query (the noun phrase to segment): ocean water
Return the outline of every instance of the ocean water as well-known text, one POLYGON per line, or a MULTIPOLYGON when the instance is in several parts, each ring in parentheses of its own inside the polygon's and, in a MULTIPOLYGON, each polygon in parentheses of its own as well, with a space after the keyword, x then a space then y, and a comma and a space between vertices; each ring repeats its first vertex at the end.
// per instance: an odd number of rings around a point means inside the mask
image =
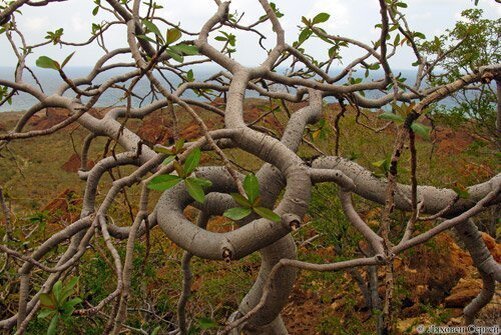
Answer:
MULTIPOLYGON (((49 95, 54 94, 57 90, 64 82, 56 71, 52 70, 36 68, 32 68, 38 79, 42 87, 45 94, 49 95)), ((21 92, 13 97, 11 105, 7 103, 0 107, 0 112, 7 111, 24 111, 31 107, 38 100, 26 93, 21 92)), ((97 107, 101 107, 113 105, 123 105, 126 103, 124 99, 124 91, 116 88, 110 88, 101 96, 96 104, 97 107)), ((69 67, 64 69, 66 74, 71 80, 87 76, 91 69, 88 67, 69 67)), ((112 69, 106 73, 98 75, 93 82, 94 86, 102 83, 111 77, 125 73, 129 71, 120 69, 112 69)), ((144 96, 150 91, 150 84, 147 78, 142 78, 134 88, 134 93, 140 96, 144 96)), ((11 80, 14 78, 14 69, 5 67, 0 67, 0 78, 11 80)), ((196 72, 196 78, 202 80, 215 73, 212 69, 203 69, 196 72)), ((24 81, 37 87, 36 81, 26 70, 23 76, 24 81)), ((175 88, 180 84, 180 79, 172 74, 166 76, 175 88)), ((186 91, 185 97, 194 98, 198 97, 195 93, 186 91)), ((132 100, 134 106, 138 107, 140 100, 134 97, 132 100)), ((76 95, 70 89, 65 94, 65 96, 71 97, 76 95)), ((158 76, 158 79, 165 84, 167 84, 164 79, 158 76)), ((144 103, 151 102, 151 96, 149 96, 144 103)), ((121 84, 126 86, 131 83, 129 81, 121 84)), ((88 98, 83 97, 84 103, 88 98)))
MULTIPOLYGON (((49 95, 54 93, 60 85, 64 83, 57 72, 52 70, 37 68, 32 68, 38 78, 41 85, 45 93, 49 95)), ((13 97, 11 106, 7 103, 0 107, 0 112, 7 111, 25 111, 38 101, 28 94, 21 92, 13 97)), ((123 94, 122 90, 112 88, 105 92, 100 98, 96 105, 97 107, 101 107, 113 105, 124 105, 123 94)), ((196 80, 203 80, 218 72, 220 69, 213 67, 199 67, 193 69, 196 80)), ((65 71, 68 77, 73 79, 86 76, 90 71, 90 67, 66 67, 65 71)), ((144 96, 150 91, 150 83, 145 77, 138 82, 134 89, 135 95, 144 96)), ((98 84, 103 82, 113 76, 124 73, 125 69, 116 69, 100 75, 94 80, 93 84, 98 84)), ((13 80, 14 68, 0 67, 0 78, 13 80)), ((398 70, 394 73, 399 73, 410 82, 414 82, 416 73, 414 70, 398 70)), ((175 88, 180 84, 179 78, 167 72, 166 77, 175 88)), ((203 99, 191 91, 186 91, 183 96, 192 99, 203 99)), ((36 85, 35 81, 27 71, 24 75, 24 80, 28 83, 36 85)), ((368 91, 366 93, 367 97, 375 98, 382 95, 382 92, 368 91)), ((246 94, 247 97, 258 97, 257 92, 249 90, 246 94)), ((139 99, 133 98, 133 104, 136 108, 140 103, 139 99)), ((374 78, 380 78, 382 73, 373 72, 374 78)), ((159 76, 156 77, 168 87, 166 81, 159 76)), ((144 103, 150 102, 152 98, 150 94, 144 103)), ((74 96, 74 94, 68 90, 66 96, 74 96)), ((453 101, 449 100, 444 103, 449 106, 453 101)), ((333 74, 339 70, 332 70, 333 74)), ((372 80, 370 77, 365 80, 372 80)))

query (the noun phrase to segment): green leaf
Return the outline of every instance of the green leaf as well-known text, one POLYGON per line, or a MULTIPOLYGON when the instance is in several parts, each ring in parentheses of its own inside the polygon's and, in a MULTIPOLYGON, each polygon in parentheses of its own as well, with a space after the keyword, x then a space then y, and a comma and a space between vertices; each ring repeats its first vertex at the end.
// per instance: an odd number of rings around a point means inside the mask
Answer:
MULTIPOLYGON (((275 3, 271 2, 270 1, 270 6, 275 14, 277 18, 280 18, 284 16, 284 14, 280 12, 278 8, 277 8, 275 3)), ((263 20, 267 18, 269 16, 265 14, 259 18, 259 20, 263 20)))
POLYGON ((271 2, 270 1, 270 6, 273 10, 275 14, 278 17, 276 18, 280 18, 284 16, 284 14, 280 12, 278 8, 277 8, 275 3, 271 2))
POLYGON ((464 199, 468 199, 469 197, 469 193, 467 188, 463 185, 457 182, 455 182, 452 188, 460 198, 464 199))
POLYGON ((178 140, 175 143, 175 149, 176 151, 174 152, 178 153, 182 151, 180 150, 182 150, 185 143, 185 139, 182 138, 178 140))
POLYGON ((238 193, 231 193, 232 198, 241 206, 245 208, 250 208, 252 207, 252 203, 247 199, 245 197, 238 193))
POLYGON ((149 37, 145 35, 136 35, 137 38, 141 39, 154 43, 156 43, 156 41, 149 37))
POLYGON ((166 50, 166 52, 171 58, 180 63, 182 63, 184 59, 183 56, 176 52, 171 48, 170 48, 166 50))
POLYGON ((329 47, 328 54, 329 58, 333 58, 338 55, 339 49, 339 47, 338 46, 334 46, 330 48, 329 47))
POLYGON ((91 27, 92 34, 96 34, 97 32, 101 30, 101 25, 94 23, 92 23, 92 29, 91 27))
POLYGON ((176 171, 181 178, 183 179, 187 176, 183 168, 180 163, 176 160, 174 161, 173 162, 173 166, 176 171))
POLYGON ((75 305, 76 305, 82 302, 82 299, 81 299, 77 297, 77 298, 72 299, 63 304, 63 305, 61 308, 62 312, 62 316, 65 318, 70 317, 75 309, 75 305))
POLYGON ((52 335, 56 334, 57 327, 59 319, 59 314, 55 314, 51 320, 49 326, 47 330, 47 335, 52 335))
POLYGON ((55 313, 57 311, 53 310, 44 308, 38 313, 37 318, 39 319, 43 319, 55 313))
POLYGON ((198 147, 191 151, 190 153, 186 159, 184 163, 184 171, 186 175, 188 175, 192 173, 198 166, 200 162, 201 155, 201 151, 199 147, 198 147))
POLYGON ((166 41, 169 45, 174 42, 181 38, 182 34, 180 30, 176 28, 171 28, 167 30, 166 37, 167 38, 166 41))
POLYGON ((97 6, 93 9, 92 14, 94 16, 96 16, 97 15, 99 10, 99 6, 97 6))
POLYGON ((73 312, 75 309, 74 307, 66 304, 64 304, 60 309, 60 314, 63 319, 66 319, 71 316, 73 312))
POLYGON ((201 330, 211 329, 217 327, 218 325, 215 321, 209 318, 201 318, 199 319, 198 320, 198 324, 201 330))
POLYGON ((81 298, 77 297, 75 298, 74 298, 66 302, 65 305, 71 306, 73 307, 78 304, 80 304, 83 300, 81 298))
POLYGON ((395 6, 403 8, 407 8, 408 6, 407 4, 402 2, 399 2, 395 4, 397 5, 395 6))
POLYGON ((56 304, 58 304, 61 302, 62 288, 62 281, 60 280, 58 280, 54 285, 52 289, 52 292, 54 296, 56 304))
POLYGON ((257 214, 266 219, 270 220, 274 222, 280 222, 281 218, 279 218, 281 217, 271 210, 265 207, 255 207, 254 210, 257 214))
POLYGON ((236 42, 236 36, 232 34, 228 34, 227 37, 228 35, 228 42, 230 46, 235 46, 236 42))
POLYGON ((316 24, 326 22, 330 17, 331 16, 327 13, 319 13, 313 18, 312 23, 312 24, 316 24))
MULTIPOLYGON (((392 24, 391 26, 390 24, 389 32, 391 32, 396 30, 400 27, 399 26, 398 24, 392 24)), ((388 34, 386 37, 386 40, 389 40, 390 38, 390 37, 388 34)))
POLYGON ((193 181, 193 178, 187 178, 185 181, 186 189, 187 187, 188 192, 193 199, 200 203, 203 203, 205 199, 205 194, 203 189, 202 186, 197 183, 197 182, 193 181))
POLYGON ((61 68, 65 68, 64 67, 69 61, 73 56, 75 53, 76 52, 72 52, 71 54, 66 57, 61 65, 61 68))
POLYGON ((173 187, 179 183, 182 179, 181 177, 173 175, 161 175, 155 177, 148 183, 147 187, 150 189, 160 191, 164 191, 173 187))
POLYGON ((299 43, 301 44, 309 38, 312 34, 312 30, 306 28, 304 29, 303 29, 299 35, 298 40, 299 43))
POLYGON ((179 45, 172 46, 171 49, 172 49, 178 53, 180 54, 191 55, 195 55, 199 54, 198 48, 196 46, 192 45, 182 44, 177 44, 179 45))
POLYGON ((46 37, 45 35, 45 39, 47 39, 51 41, 55 45, 61 42, 61 38, 64 32, 64 28, 60 28, 52 32, 48 31, 46 37))
POLYGON ((419 32, 415 32, 414 31, 413 36, 421 39, 426 39, 426 37, 423 33, 419 32))
POLYGON ((253 173, 249 173, 245 178, 243 183, 243 187, 247 195, 249 201, 253 204, 259 195, 260 194, 259 187, 259 183, 257 178, 253 173))
POLYGON ((79 279, 78 275, 77 277, 74 277, 69 280, 65 287, 65 289, 69 290, 73 290, 77 283, 79 279))
POLYGON ((395 38, 393 43, 395 46, 399 44, 398 43, 400 42, 400 34, 397 34, 395 38))
POLYGON ((46 56, 40 56, 36 61, 36 66, 43 68, 50 69, 58 70, 61 68, 58 62, 46 56))
POLYGON ((337 43, 325 37, 320 33, 318 31, 324 32, 322 33, 327 34, 327 32, 323 29, 321 28, 317 28, 317 31, 315 31, 314 30, 315 35, 323 41, 329 44, 338 45, 337 43))
POLYGON ((389 159, 387 158, 385 159, 371 163, 374 166, 378 168, 383 168, 381 169, 388 170, 384 167, 389 167, 389 159))
POLYGON ((150 335, 157 335, 161 329, 161 328, 160 326, 156 326, 158 327, 154 328, 150 335))
POLYGON ((370 163, 379 170, 379 172, 373 174, 378 177, 383 177, 387 175, 389 171, 391 162, 391 158, 389 156, 384 159, 376 162, 370 163))
POLYGON ((414 132, 423 138, 428 140, 429 138, 430 140, 430 134, 431 128, 424 125, 423 124, 414 122, 413 124, 412 122, 411 128, 414 132))
POLYGON ((404 122, 404 118, 401 116, 390 112, 386 112, 379 115, 378 116, 379 119, 394 121, 399 123, 404 122))
POLYGON ((222 215, 235 221, 236 221, 240 220, 246 217, 252 213, 252 212, 251 208, 234 207, 227 210, 222 215))
POLYGON ((142 22, 145 27, 146 27, 148 31, 152 32, 162 41, 163 41, 163 37, 158 27, 152 22, 147 20, 143 20, 142 22))
POLYGON ((167 165, 171 163, 175 158, 177 156, 172 156, 174 155, 170 156, 169 156, 166 158, 165 159, 162 163, 163 165, 167 165))
POLYGON ((193 182, 197 184, 203 188, 210 187, 212 186, 212 182, 209 180, 205 178, 191 177, 186 179, 189 179, 193 182))
POLYGON ((39 298, 42 306, 45 307, 55 308, 56 304, 56 303, 52 294, 44 293, 42 293, 39 298))
POLYGON ((153 150, 158 153, 161 153, 171 155, 175 154, 175 152, 174 151, 164 147, 157 147, 155 146, 153 150))
POLYGON ((61 297, 61 301, 65 301, 67 298, 73 294, 75 285, 77 284, 79 278, 77 277, 73 277, 66 285, 63 289, 61 297))
POLYGON ((194 79, 194 74, 192 69, 191 69, 187 71, 186 76, 186 80, 190 82, 193 82, 195 78, 194 79))

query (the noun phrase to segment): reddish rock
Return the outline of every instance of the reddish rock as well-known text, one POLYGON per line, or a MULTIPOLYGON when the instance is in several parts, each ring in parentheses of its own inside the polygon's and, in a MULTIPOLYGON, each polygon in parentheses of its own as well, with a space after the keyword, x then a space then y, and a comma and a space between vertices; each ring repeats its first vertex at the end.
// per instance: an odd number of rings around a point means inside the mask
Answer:
POLYGON ((224 217, 220 216, 217 216, 210 219, 207 226, 207 230, 214 232, 221 233, 231 231, 235 229, 235 224, 230 220, 224 217))
POLYGON ((173 138, 173 134, 169 126, 164 125, 162 121, 157 118, 149 118, 144 120, 142 125, 138 130, 137 134, 144 140, 150 143, 155 144, 166 144, 169 140, 173 138))
MULTIPOLYGON (((69 158, 67 162, 66 162, 60 167, 64 170, 68 172, 76 172, 80 169, 81 165, 81 160, 79 156, 75 153, 69 158)), ((96 164, 92 161, 88 161, 87 163, 87 167, 90 168, 94 166, 96 164)))
POLYGON ((414 318, 410 318, 402 320, 398 320, 396 324, 396 329, 398 334, 413 334, 412 331, 418 325, 422 323, 422 321, 420 317, 412 317, 414 318))
POLYGON ((437 127, 434 132, 435 142, 437 145, 437 153, 448 154, 448 155, 460 153, 470 146, 474 139, 474 138, 465 132, 454 131, 450 129, 445 128, 437 127))
MULTIPOLYGON (((179 136, 184 139, 189 141, 190 140, 194 140, 199 138, 203 136, 203 132, 201 128, 198 124, 193 121, 192 121, 180 131, 179 136)), ((215 129, 215 122, 211 121, 212 120, 208 120, 204 122, 206 126, 209 130, 215 129)))
POLYGON ((53 118, 51 119, 60 118, 64 118, 68 117, 70 113, 69 112, 68 110, 59 108, 47 108, 46 113, 47 118, 53 118))
POLYGON ((219 107, 224 107, 225 103, 224 99, 219 97, 216 97, 210 104, 216 107, 221 108, 219 107))
POLYGON ((497 243, 495 239, 491 236, 488 234, 484 232, 482 232, 482 237, 486 245, 496 262, 501 263, 501 244, 497 243))
POLYGON ((318 298, 313 292, 305 292, 296 287, 291 294, 289 303, 286 305, 282 314, 288 330, 290 334, 312 334, 311 330, 317 328, 320 319, 326 312, 330 311, 334 312, 333 306, 330 304, 318 304, 318 298))
POLYGON ((44 130, 50 128, 55 125, 60 123, 67 119, 69 115, 69 111, 65 109, 59 108, 47 108, 44 114, 39 114, 31 118, 29 123, 33 128, 35 130, 44 130))
POLYGON ((402 311, 402 316, 407 317, 412 317, 417 316, 423 311, 418 307, 422 304, 441 304, 451 290, 462 277, 471 269, 472 261, 468 253, 463 250, 456 244, 451 236, 446 233, 435 238, 432 246, 420 245, 413 249, 408 257, 401 259, 404 260, 396 271, 405 278, 404 289, 409 292, 406 296, 402 298, 406 306, 402 311), (441 269, 438 271, 432 271, 429 269, 441 269))
POLYGON ((36 126, 41 120, 41 119, 45 117, 44 115, 43 117, 41 113, 39 113, 34 115, 29 119, 28 125, 32 126, 36 126))
POLYGON ((6 130, 6 126, 2 123, 0 121, 0 131, 5 131, 6 130))
MULTIPOLYGON (((34 130, 44 130, 62 122, 67 119, 70 115, 69 110, 61 108, 48 108, 43 112, 38 113, 30 118, 29 125, 33 127, 34 130)), ((110 109, 91 109, 87 112, 91 115, 97 118, 101 119, 103 116, 110 109)))
POLYGON ((198 125, 194 123, 192 123, 182 130, 179 135, 186 140, 189 140, 196 139, 202 136, 202 131, 198 125))
POLYGON ((62 222, 70 223, 76 221, 79 216, 79 212, 76 208, 81 204, 81 199, 77 198, 76 192, 70 189, 66 189, 50 202, 41 209, 42 212, 47 212, 49 218, 48 222, 52 224, 58 224, 62 222))
POLYGON ((245 110, 243 115, 244 119, 245 122, 248 123, 252 122, 257 119, 260 115, 260 110, 256 107, 253 108, 245 110))
POLYGON ((463 308, 480 293, 482 286, 481 280, 475 279, 460 279, 458 283, 452 290, 450 295, 445 298, 445 307, 452 308, 463 308))
MULTIPOLYGON (((247 123, 251 123, 260 118, 264 114, 268 112, 262 107, 254 107, 246 109, 244 113, 244 121, 247 123)), ((259 123, 263 123, 268 128, 279 131, 283 130, 283 126, 273 113, 271 113, 260 119, 259 123)))
POLYGON ((451 322, 457 321, 453 319, 455 318, 458 318, 462 316, 463 316, 463 309, 461 308, 449 308, 448 311, 451 315, 454 318, 450 320, 452 321, 451 322))
POLYGON ((102 119, 107 112, 109 111, 109 108, 92 108, 87 112, 91 115, 99 119, 102 119))
POLYGON ((281 123, 273 113, 271 113, 264 118, 264 122, 266 126, 274 130, 281 131, 279 132, 283 131, 284 127, 281 123))

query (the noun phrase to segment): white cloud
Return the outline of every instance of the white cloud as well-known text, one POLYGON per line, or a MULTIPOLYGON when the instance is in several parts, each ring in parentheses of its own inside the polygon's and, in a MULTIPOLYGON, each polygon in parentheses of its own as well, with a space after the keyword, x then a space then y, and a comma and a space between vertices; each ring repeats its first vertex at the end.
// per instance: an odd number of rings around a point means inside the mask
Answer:
POLYGON ((201 23, 205 21, 216 12, 217 8, 213 2, 196 0, 184 0, 175 5, 167 6, 158 11, 158 15, 165 18, 175 24, 182 22, 182 27, 193 30, 201 28, 201 23))
POLYGON ((48 27, 49 25, 49 18, 45 16, 41 16, 43 17, 30 17, 26 19, 24 25, 28 28, 26 29, 31 30, 33 31, 48 27))
POLYGON ((82 18, 83 17, 78 16, 74 15, 76 16, 72 16, 71 20, 72 26, 73 29, 78 32, 84 32, 89 31, 89 26, 91 25, 82 18))
POLYGON ((425 12, 420 12, 412 13, 411 16, 413 19, 418 20, 427 20, 432 18, 433 16, 431 12, 429 11, 423 11, 425 12))
POLYGON ((489 1, 491 2, 488 2, 486 7, 487 7, 485 12, 488 13, 497 13, 498 16, 501 16, 501 5, 498 4, 493 1, 489 1))
POLYGON ((331 15, 331 17, 327 23, 327 27, 334 29, 349 25, 353 20, 352 13, 346 4, 339 0, 331 0, 326 2, 324 1, 316 1, 312 8, 308 11, 307 18, 313 18, 317 14, 321 12, 325 12, 331 15))
MULTIPOLYGON (((285 31, 287 43, 291 43, 297 39, 298 30, 296 26, 301 25, 301 16, 312 17, 321 12, 328 12, 331 16, 330 20, 321 26, 330 34, 344 36, 367 42, 378 37, 379 31, 373 28, 380 19, 378 0, 272 0, 285 16, 280 20, 285 31)), ((46 31, 52 31, 62 26, 65 30, 65 39, 76 41, 84 41, 89 38, 91 22, 99 22, 104 19, 114 20, 111 14, 100 11, 97 17, 90 16, 93 6, 92 1, 73 1, 70 8, 67 3, 53 2, 50 6, 40 7, 23 7, 23 15, 17 16, 19 25, 29 43, 38 43, 43 40, 46 31)), ((404 10, 412 30, 419 31, 430 37, 452 27, 459 17, 455 15, 465 9, 474 7, 473 0, 414 0, 406 2, 410 7, 404 10)), ((174 23, 181 22, 183 28, 195 33, 218 10, 214 1, 188 0, 177 1, 159 1, 165 8, 157 12, 158 17, 163 17, 174 23)), ((255 65, 265 56, 258 47, 257 40, 252 33, 238 33, 237 45, 238 51, 235 57, 246 65, 255 65)), ((249 24, 265 13, 257 0, 232 0, 230 11, 246 12, 241 24, 249 24)), ((83 52, 80 48, 73 62, 80 61, 83 66, 93 64, 102 53, 94 43, 83 52)), ((115 26, 107 32, 106 41, 109 49, 126 45, 124 29, 115 26)), ((501 6, 492 0, 480 0, 478 7, 484 9, 484 17, 492 19, 501 17, 501 6)), ((308 52, 315 56, 326 56, 325 45, 316 39, 312 39, 307 42, 308 52)), ((270 23, 259 25, 259 29, 267 36, 266 47, 271 47, 274 42, 274 35, 270 28, 270 23)), ((405 49, 393 58, 396 66, 408 66, 410 58, 405 49)), ((346 62, 358 56, 361 51, 357 48, 351 48, 347 54, 346 62)), ((11 57, 7 57, 1 52, 2 64, 14 65, 16 61, 11 57)), ((4 36, 0 38, 0 50, 11 49, 4 36)), ((47 54, 60 48, 49 45, 46 50, 38 50, 47 54)), ((164 24, 157 22, 162 31, 166 28, 164 24)), ((182 36, 188 40, 194 37, 182 36)), ((211 38, 212 43, 216 42, 211 38)))

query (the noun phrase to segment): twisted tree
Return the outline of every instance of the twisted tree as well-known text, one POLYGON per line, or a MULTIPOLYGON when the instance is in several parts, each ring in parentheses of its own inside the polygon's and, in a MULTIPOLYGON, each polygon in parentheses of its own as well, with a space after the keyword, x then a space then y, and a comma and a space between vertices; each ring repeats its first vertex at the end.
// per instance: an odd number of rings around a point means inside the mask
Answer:
MULTIPOLYGON (((81 151, 82 165, 78 175, 86 185, 80 217, 28 253, 21 253, 3 243, 0 247, 5 257, 20 260, 17 311, 0 322, 1 328, 22 334, 39 311, 52 316, 50 327, 53 331, 62 314, 88 316, 105 313, 108 322, 103 332, 116 334, 125 329, 146 333, 127 325, 135 244, 143 243, 155 227, 186 252, 182 261, 184 286, 178 303, 176 334, 189 334, 185 310, 191 286, 190 260, 194 257, 232 262, 258 251, 261 255, 261 267, 256 281, 219 333, 224 334, 288 334, 280 315, 291 292, 299 269, 325 271, 384 268, 385 297, 379 302, 377 277, 371 276, 373 310, 380 309, 378 332, 385 335, 393 332, 392 308, 394 257, 453 228, 467 248, 484 281, 482 293, 464 309, 465 319, 471 323, 478 311, 490 301, 501 278, 501 268, 492 257, 471 218, 500 202, 501 177, 497 175, 482 183, 459 190, 420 185, 417 179, 416 135, 427 136, 429 129, 421 123, 433 104, 459 92, 474 91, 492 92, 495 83, 498 103, 500 99, 501 66, 494 46, 487 57, 471 62, 444 76, 441 71, 464 44, 468 34, 463 32, 448 44, 441 39, 434 45, 424 43, 426 36, 409 28, 404 12, 408 6, 399 0, 379 0, 380 13, 379 36, 371 45, 319 27, 330 18, 327 12, 303 19, 297 40, 288 45, 281 23, 282 14, 276 5, 265 0, 256 1, 263 14, 252 23, 242 23, 242 16, 232 10, 230 2, 214 1, 214 14, 194 33, 157 15, 162 3, 125 0, 95 0, 94 14, 105 13, 108 19, 92 26, 92 35, 84 42, 67 42, 62 29, 50 32, 41 43, 28 45, 16 18, 28 6, 51 6, 60 0, 4 2, 0 12, 1 38, 7 39, 18 61, 12 81, 0 77, 1 106, 21 92, 37 100, 21 117, 14 129, 0 135, 2 150, 15 141, 52 134, 75 122, 89 131, 81 151), (344 216, 366 241, 368 247, 355 258, 335 263, 317 264, 296 260, 296 246, 290 232, 300 229, 310 202, 312 186, 317 183, 337 183, 344 216), (92 240, 103 240, 113 261, 116 288, 95 306, 74 310, 79 301, 70 300, 61 310, 59 304, 70 296, 72 284, 62 291, 60 281, 82 262, 92 240), (357 123, 371 132, 395 126, 393 154, 380 164, 382 177, 339 154, 339 119, 346 113, 357 113, 357 123), (160 109, 175 124, 179 113, 187 113, 198 125, 204 135, 187 143, 176 133, 172 143, 152 145, 130 129, 128 121, 143 118, 160 109), (103 53, 85 77, 71 77, 65 69, 74 54, 61 61, 40 54, 37 49, 51 44, 73 50, 95 43, 103 53), (270 100, 275 107, 289 114, 282 134, 278 134, 255 122, 245 123, 245 98, 250 94, 270 100), (341 110, 336 116, 332 153, 322 151, 306 138, 305 129, 330 116, 322 113, 325 101, 338 101, 341 110), (110 209, 116 199, 126 188, 139 184, 142 190, 129 225, 115 225, 110 209), (266 55, 252 66, 244 66, 235 59, 236 30, 256 35, 266 55), (416 81, 404 80, 391 69, 390 60, 403 48, 412 48, 415 57, 416 81), (44 130, 24 130, 35 114, 49 108, 61 108, 70 112, 63 121, 44 130), (353 205, 353 194, 383 206, 379 230, 371 229, 353 205), (62 82, 55 92, 47 93, 28 64, 35 58, 37 66, 57 72, 62 82), (229 149, 243 151, 265 162, 258 171, 246 172, 226 155, 229 149), (107 154, 91 168, 87 163, 89 150, 99 136, 108 139, 107 154), (105 174, 124 166, 135 167, 128 174, 115 179, 103 198, 96 196, 105 174), (239 225, 228 233, 207 230, 208 219, 223 214, 239 225), (305 45, 313 37, 328 45, 328 59, 319 61, 308 55, 305 45), (409 150, 411 179, 410 185, 398 183, 401 154, 409 150), (106 45, 114 27, 123 27, 127 44, 111 51, 106 45), (370 111, 379 111, 386 106, 391 110, 379 115, 388 122, 381 128, 360 121, 370 111), (199 112, 203 109, 225 119, 221 129, 209 129, 199 112), (345 62, 343 68, 333 70, 346 47, 362 50, 362 56, 345 62), (195 77, 193 67, 203 63, 218 64, 212 76, 202 79, 195 77), (201 166, 200 158, 208 152, 215 152, 219 166, 201 166), (30 279, 35 268, 45 273, 44 285, 34 288, 30 279), (297 153, 302 142, 319 152, 308 160, 297 153), (111 90, 119 90, 117 101, 104 109, 103 97, 111 90), (429 231, 416 230, 418 220, 438 220, 429 231), (184 215, 189 205, 200 212, 195 223, 184 215), (393 214, 397 209, 410 213, 407 223, 396 220, 393 214), (56 264, 47 263, 46 257, 55 250, 60 253, 56 264), (120 254, 115 246, 119 240, 126 240, 126 253, 120 254), (288 105, 302 102, 302 107, 291 114, 288 105), (162 191, 163 195, 152 205, 151 193, 162 191), (147 79, 149 90, 145 93, 137 89, 147 79), (259 32, 271 24, 273 36, 259 32), (363 78, 355 75, 356 69, 372 74, 363 78), (397 237, 393 231, 396 225, 405 227, 397 237), (269 50, 265 45, 269 39, 275 41, 269 50), (99 106, 102 116, 92 113, 99 106)), ((6 223, 11 215, 0 192, 6 223)), ((497 133, 499 137, 500 108, 497 104, 497 133)))

